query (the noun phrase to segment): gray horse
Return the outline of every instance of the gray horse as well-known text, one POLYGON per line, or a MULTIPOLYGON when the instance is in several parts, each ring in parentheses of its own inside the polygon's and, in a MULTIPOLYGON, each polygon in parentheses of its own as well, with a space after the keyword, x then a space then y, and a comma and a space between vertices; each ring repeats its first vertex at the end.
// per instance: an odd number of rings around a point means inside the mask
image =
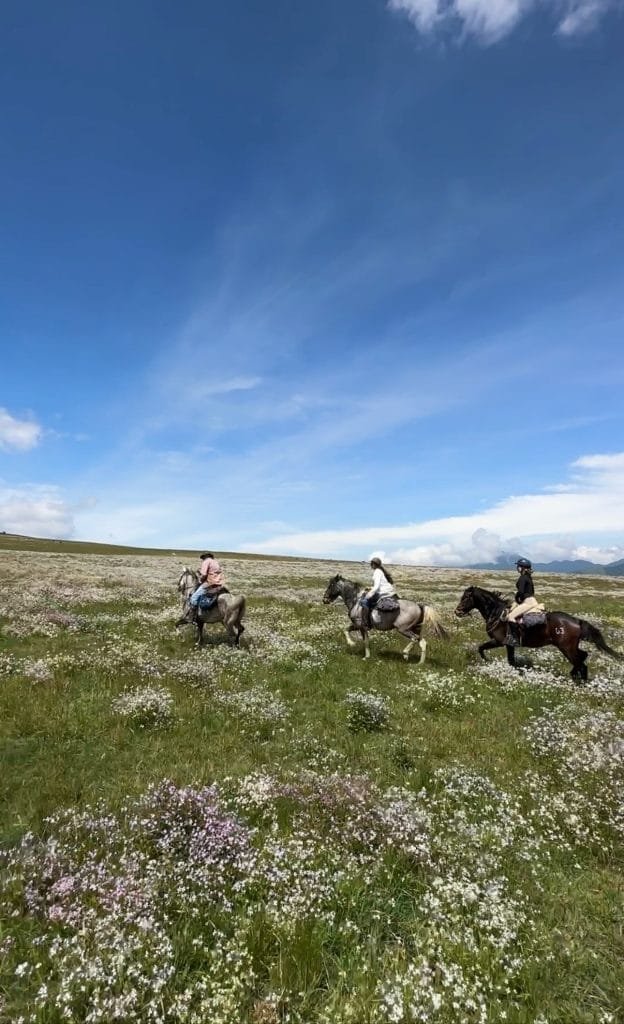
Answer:
MULTIPOLYGON (((219 594, 216 603, 206 611, 199 610, 197 622, 198 634, 197 645, 201 646, 203 642, 203 628, 205 624, 221 623, 225 626, 228 636, 236 647, 240 642, 240 638, 245 628, 241 623, 246 610, 246 599, 243 595, 235 596, 229 593, 219 594)), ((177 586, 178 591, 181 596, 184 611, 188 614, 190 597, 199 585, 199 578, 197 572, 185 566, 183 571, 179 578, 177 586)), ((189 623, 186 613, 176 624, 176 628, 189 623)))
MULTIPOLYGON (((403 657, 407 662, 413 645, 418 642, 421 650, 419 665, 425 662, 427 643, 420 635, 423 626, 430 627, 434 636, 445 640, 449 637, 441 623, 439 613, 432 607, 408 600, 399 599, 399 612, 384 612, 373 609, 371 619, 371 628, 383 631, 395 629, 410 640, 403 652, 403 657)), ((349 629, 344 631, 347 642, 352 648, 356 643, 349 635, 353 632, 360 632, 364 643, 364 660, 370 657, 368 630, 362 627, 361 607, 358 600, 363 592, 359 585, 337 574, 330 579, 322 601, 328 604, 341 597, 347 608, 351 622, 349 629)))

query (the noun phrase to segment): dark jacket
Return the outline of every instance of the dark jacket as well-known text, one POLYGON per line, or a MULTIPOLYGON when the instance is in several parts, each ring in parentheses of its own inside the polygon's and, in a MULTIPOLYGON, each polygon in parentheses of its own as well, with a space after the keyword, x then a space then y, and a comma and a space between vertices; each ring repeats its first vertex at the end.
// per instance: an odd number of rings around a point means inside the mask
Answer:
POLYGON ((532 578, 529 573, 521 573, 517 582, 517 588, 515 598, 516 603, 520 604, 529 597, 534 596, 534 586, 532 578))

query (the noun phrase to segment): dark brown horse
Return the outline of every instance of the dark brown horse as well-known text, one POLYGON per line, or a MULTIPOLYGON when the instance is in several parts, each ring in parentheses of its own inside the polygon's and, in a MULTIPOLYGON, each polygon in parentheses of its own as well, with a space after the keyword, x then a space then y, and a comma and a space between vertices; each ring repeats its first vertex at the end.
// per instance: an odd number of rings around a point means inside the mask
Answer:
MULTIPOLYGON (((588 678, 586 662, 588 653, 578 647, 583 639, 594 643, 598 649, 615 658, 621 659, 622 655, 610 648, 598 628, 587 621, 559 611, 547 612, 543 623, 525 627, 523 631, 522 647, 537 648, 549 645, 556 646, 572 665, 571 675, 576 681, 586 682, 588 678)), ((472 586, 465 590, 455 611, 456 616, 463 617, 475 609, 483 615, 490 640, 480 645, 478 649, 481 659, 486 660, 484 651, 505 646, 506 624, 500 617, 509 607, 511 603, 499 593, 472 586)), ((507 646, 507 658, 510 665, 517 668, 514 646, 507 646)))

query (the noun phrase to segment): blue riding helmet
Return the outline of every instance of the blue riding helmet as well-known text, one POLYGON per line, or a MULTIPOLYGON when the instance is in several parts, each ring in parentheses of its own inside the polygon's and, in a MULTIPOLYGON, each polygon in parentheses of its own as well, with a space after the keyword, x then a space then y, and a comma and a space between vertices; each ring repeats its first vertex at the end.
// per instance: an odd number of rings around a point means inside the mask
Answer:
POLYGON ((516 568, 521 569, 532 570, 532 563, 526 558, 522 557, 517 560, 516 564, 516 568))

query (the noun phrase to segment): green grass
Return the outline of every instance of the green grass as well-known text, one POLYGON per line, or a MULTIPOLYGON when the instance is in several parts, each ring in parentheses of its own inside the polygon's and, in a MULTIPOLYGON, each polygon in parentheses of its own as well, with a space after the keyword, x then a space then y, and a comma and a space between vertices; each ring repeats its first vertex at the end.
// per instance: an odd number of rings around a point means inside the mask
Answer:
MULTIPOLYGON (((537 757, 524 730, 539 715, 559 709, 577 716, 607 709, 622 718, 621 669, 590 650, 590 677, 609 672, 614 687, 605 695, 566 685, 567 665, 556 652, 532 654, 545 683, 520 676, 511 684, 477 674, 476 644, 485 636, 481 620, 454 621, 452 610, 466 584, 496 577, 399 569, 400 592, 417 594, 444 610, 450 642, 430 641, 426 668, 402 660, 403 637, 373 635, 369 663, 343 643, 344 608, 323 606, 319 601, 333 567, 308 560, 254 559, 236 554, 224 559, 232 590, 249 593, 245 651, 229 655, 216 628, 201 655, 194 652, 192 631, 172 632, 175 612, 170 553, 0 536, 0 556, 9 581, 0 606, 0 835, 3 846, 13 848, 27 831, 47 835, 46 817, 65 807, 83 809, 102 801, 113 813, 165 777, 180 786, 225 785, 257 772, 291 780, 311 769, 321 775, 363 776, 382 793, 394 787, 428 795, 443 831, 452 819, 439 773, 457 769, 490 780, 515 799, 527 815, 536 799, 526 780, 535 777, 542 792, 564 793, 570 784, 590 820, 595 792, 619 794, 620 774, 567 777, 555 761, 537 757), (166 729, 137 729, 111 710, 116 696, 145 681, 164 687, 174 696, 175 718, 166 729), (372 733, 349 731, 344 697, 352 690, 373 690, 387 697, 390 715, 388 728, 372 733), (224 702, 223 695, 248 696, 257 687, 283 701, 289 712, 283 722, 260 722, 224 702), (52 606, 81 617, 81 632, 45 628, 45 611, 52 606), (458 706, 446 706, 426 680, 444 677, 458 692, 458 706), (50 678, 32 679, 32 661, 46 662, 50 678), (205 667, 204 675, 183 678, 187 662, 205 667), (46 575, 46 588, 28 586, 37 572, 46 575), (171 617, 157 614, 169 604, 171 617)), ((383 1020, 377 983, 430 947, 430 920, 420 907, 431 886, 431 873, 392 854, 375 883, 365 884, 356 874, 337 892, 334 923, 307 917, 289 934, 268 922, 262 909, 247 927, 246 949, 253 965, 254 987, 228 1021, 295 1020, 317 1024, 330 1020, 370 1024, 383 1020), (277 1009, 270 1010, 270 993, 279 995, 277 1009)), ((602 841, 544 845, 534 875, 518 834, 495 856, 511 887, 528 900, 535 931, 518 934, 517 951, 522 963, 509 994, 489 998, 488 1020, 499 1020, 502 1006, 509 1021, 579 1024, 624 1020, 621 841, 607 821, 600 823, 602 841)), ((535 583, 548 593, 547 602, 601 623, 612 645, 622 647, 624 580, 548 577, 535 583)), ((15 985, 15 965, 45 926, 28 916, 7 919, 4 933, 16 941, 1 973, 0 1021, 28 1014, 41 1023, 61 1020, 55 1010, 35 1007, 31 988, 15 985)), ((455 962, 504 981, 485 939, 476 951, 448 940, 442 951, 455 962)), ((478 872, 477 853, 454 843, 452 830, 448 850, 439 850, 433 873, 478 872)), ((175 931, 180 978, 197 974, 192 929, 175 931)), ((276 804, 275 826, 285 837, 296 837, 302 811, 296 799, 276 804)), ((490 797, 466 798, 466 814, 482 823, 493 812, 490 797)), ((447 1010, 432 1018, 446 1024, 472 1018, 447 1010)), ((501 573, 497 584, 507 589, 512 581, 501 573)), ((492 839, 483 831, 484 856, 492 839)))

